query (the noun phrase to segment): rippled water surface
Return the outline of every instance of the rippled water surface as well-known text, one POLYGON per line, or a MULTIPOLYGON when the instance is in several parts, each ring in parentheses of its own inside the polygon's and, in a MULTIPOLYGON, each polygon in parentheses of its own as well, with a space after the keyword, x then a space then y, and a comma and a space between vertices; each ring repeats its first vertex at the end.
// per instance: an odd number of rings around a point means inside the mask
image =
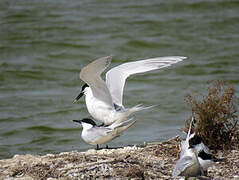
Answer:
POLYGON ((94 59, 108 55, 113 55, 112 67, 124 62, 160 56, 178 55, 187 56, 187 60, 160 71, 143 75, 130 77, 127 82, 124 97, 125 106, 129 107, 141 103, 147 105, 157 104, 158 106, 151 110, 139 112, 135 115, 136 125, 130 129, 120 137, 108 145, 113 146, 140 143, 147 141, 162 141, 179 134, 178 128, 183 127, 185 119, 189 117, 191 113, 184 100, 184 96, 188 93, 197 91, 205 92, 207 81, 217 79, 226 80, 228 85, 234 85, 238 96, 239 82, 239 5, 238 1, 189 1, 184 0, 178 1, 151 1, 124 0, 120 1, 112 0, 93 1, 87 0, 53 0, 49 1, 27 0, 15 1, 1 0, 0 5, 0 158, 11 157, 15 154, 35 153, 40 154, 74 150, 84 150, 92 147, 80 139, 81 128, 70 120, 89 116, 83 100, 76 104, 72 104, 73 99, 78 93, 83 82, 79 79, 79 73, 82 68, 94 59))

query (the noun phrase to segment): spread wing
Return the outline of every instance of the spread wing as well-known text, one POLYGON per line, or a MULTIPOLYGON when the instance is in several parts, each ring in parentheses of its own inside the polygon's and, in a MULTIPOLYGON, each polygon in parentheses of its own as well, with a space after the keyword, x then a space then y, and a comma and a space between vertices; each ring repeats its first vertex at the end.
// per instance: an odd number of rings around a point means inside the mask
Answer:
POLYGON ((101 76, 100 76, 103 71, 110 65, 112 57, 108 56, 107 57, 103 57, 96 60, 91 63, 82 69, 80 73, 80 77, 84 82, 88 84, 92 91, 94 96, 99 99, 103 101, 111 106, 113 106, 112 99, 109 89, 107 87, 106 83, 102 80, 101 76))
POLYGON ((122 64, 113 68, 106 73, 106 81, 107 87, 108 87, 112 97, 113 101, 113 103, 117 104, 118 106, 122 106, 123 91, 126 79, 131 75, 141 73, 147 72, 159 69, 166 67, 171 66, 171 65, 181 61, 187 57, 175 56, 171 56, 169 57, 161 57, 148 59, 132 62, 122 64))

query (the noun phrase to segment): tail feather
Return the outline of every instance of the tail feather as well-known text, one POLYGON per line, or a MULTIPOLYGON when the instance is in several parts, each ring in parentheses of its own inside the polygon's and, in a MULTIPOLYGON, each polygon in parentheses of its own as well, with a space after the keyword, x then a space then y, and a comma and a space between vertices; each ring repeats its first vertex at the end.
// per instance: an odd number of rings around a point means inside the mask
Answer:
POLYGON ((143 110, 146 110, 154 107, 158 105, 154 105, 146 107, 145 107, 141 104, 139 104, 131 108, 127 109, 126 108, 126 113, 127 111, 128 115, 130 115, 135 112, 143 110))
POLYGON ((143 110, 146 110, 154 107, 158 105, 154 105, 146 107, 142 106, 142 104, 139 104, 131 108, 125 109, 124 111, 118 119, 119 120, 117 120, 113 123, 119 124, 125 122, 128 117, 135 112, 143 110))

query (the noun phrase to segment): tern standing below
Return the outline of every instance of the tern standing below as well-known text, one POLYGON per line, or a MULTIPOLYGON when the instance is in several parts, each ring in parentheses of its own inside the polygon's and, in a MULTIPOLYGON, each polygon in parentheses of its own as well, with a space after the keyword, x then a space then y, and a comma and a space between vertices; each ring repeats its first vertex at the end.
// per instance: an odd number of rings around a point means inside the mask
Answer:
POLYGON ((93 118, 101 122, 105 125, 110 125, 116 121, 119 123, 124 121, 133 113, 144 109, 146 108, 138 105, 131 108, 124 108, 122 102, 124 85, 126 80, 130 75, 147 72, 159 69, 170 66, 181 61, 187 57, 175 56, 154 58, 132 62, 122 64, 111 69, 106 73, 106 77, 105 81, 102 80, 100 74, 110 65, 112 57, 108 56, 109 57, 103 57, 94 61, 82 69, 80 73, 80 77, 86 84, 83 85, 80 94, 75 98, 74 102, 78 101, 84 94, 86 103, 88 111, 93 118))
POLYGON ((116 122, 108 126, 97 126, 95 122, 93 120, 86 118, 85 118, 81 120, 73 120, 73 121, 81 124, 83 128, 81 135, 82 139, 87 143, 92 145, 96 145, 98 147, 95 149, 99 149, 99 145, 102 144, 104 144, 111 141, 115 138, 120 136, 120 134, 121 134, 129 128, 134 125, 136 121, 133 121, 132 118, 122 123, 118 123, 116 122))

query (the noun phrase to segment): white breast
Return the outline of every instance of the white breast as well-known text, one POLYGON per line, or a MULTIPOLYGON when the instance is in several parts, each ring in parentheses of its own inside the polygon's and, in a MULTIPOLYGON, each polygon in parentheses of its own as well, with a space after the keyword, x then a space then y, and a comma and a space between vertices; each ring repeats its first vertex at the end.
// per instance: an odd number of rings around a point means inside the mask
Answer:
POLYGON ((114 120, 115 119, 114 117, 115 113, 118 113, 112 108, 114 107, 110 106, 101 100, 98 99, 94 97, 90 88, 87 88, 86 92, 85 90, 85 98, 86 104, 88 111, 94 119, 95 119, 104 123, 105 124, 111 124, 114 120))

